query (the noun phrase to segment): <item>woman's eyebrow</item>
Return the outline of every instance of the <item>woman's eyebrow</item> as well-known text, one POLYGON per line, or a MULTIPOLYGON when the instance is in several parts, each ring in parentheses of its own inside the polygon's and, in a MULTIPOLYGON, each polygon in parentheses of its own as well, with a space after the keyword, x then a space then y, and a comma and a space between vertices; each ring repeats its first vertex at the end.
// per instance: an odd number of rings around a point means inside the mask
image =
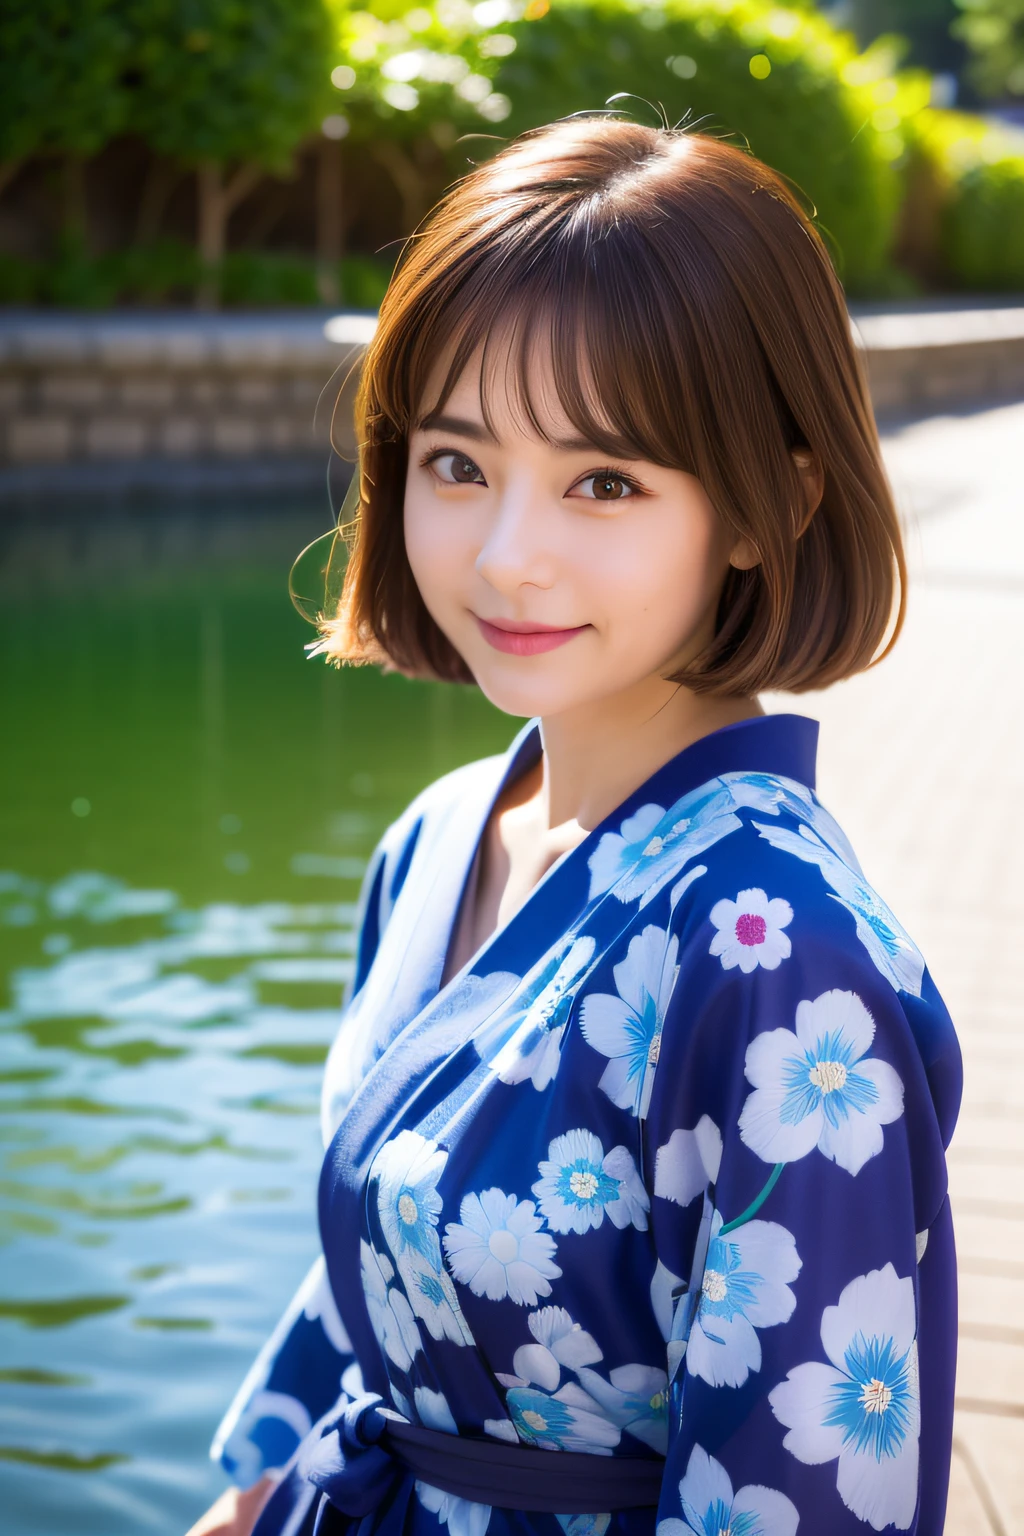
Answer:
MULTIPOLYGON (((436 430, 448 432, 467 437, 474 441, 493 443, 498 441, 482 422, 440 413, 430 413, 417 424, 417 430, 423 431, 436 430)), ((589 439, 581 436, 547 437, 551 447, 564 452, 599 452, 603 451, 589 439)))
POLYGON ((438 430, 452 433, 469 438, 474 441, 493 443, 497 441, 484 423, 472 420, 439 413, 431 413, 424 417, 418 424, 417 430, 438 430))

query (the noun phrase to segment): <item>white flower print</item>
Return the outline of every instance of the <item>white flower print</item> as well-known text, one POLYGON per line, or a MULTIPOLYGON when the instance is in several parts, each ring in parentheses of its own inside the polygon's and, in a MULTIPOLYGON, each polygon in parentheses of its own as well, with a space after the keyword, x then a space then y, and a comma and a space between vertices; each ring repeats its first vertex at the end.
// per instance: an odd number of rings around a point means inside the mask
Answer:
POLYGON ((477 1052, 503 1082, 513 1085, 528 1079, 539 1092, 545 1090, 556 1074, 560 1059, 562 1039, 576 995, 576 984, 595 954, 595 939, 583 935, 567 944, 561 940, 525 978, 512 997, 477 1034, 474 1041, 477 1052))
POLYGON ((399 1266, 405 1254, 413 1253, 433 1267, 439 1267, 440 1249, 436 1228, 442 1205, 436 1186, 447 1160, 447 1152, 412 1130, 404 1130, 380 1149, 373 1170, 378 1179, 378 1207, 385 1238, 399 1266))
POLYGON ((793 920, 793 908, 782 898, 769 899, 763 889, 752 888, 739 892, 734 902, 723 898, 711 909, 710 920, 717 930, 710 946, 710 954, 720 958, 723 969, 739 968, 746 975, 760 966, 773 971, 791 954, 791 941, 783 931, 793 920))
POLYGON ((857 994, 836 989, 797 1006, 795 1032, 781 1028, 760 1034, 747 1046, 745 1073, 754 1088, 745 1103, 738 1122, 742 1140, 763 1160, 782 1164, 802 1158, 816 1148, 854 1175, 883 1148, 883 1127, 903 1114, 903 1084, 890 1064, 867 1056, 876 1031, 873 1019, 857 994))
POLYGON ((473 1336, 462 1313, 452 1281, 443 1268, 438 1271, 427 1265, 411 1259, 399 1270, 413 1311, 436 1341, 445 1337, 457 1344, 473 1344, 473 1336))
MULTIPOLYGON (((447 1525, 451 1536, 485 1536, 491 1513, 490 1507, 450 1495, 426 1483, 416 1481, 415 1491, 420 1503, 437 1515, 439 1522, 447 1525)), ((414 1397, 417 1418, 425 1427, 456 1435, 458 1428, 447 1401, 442 1393, 423 1387, 416 1387, 414 1397)))
POLYGON ((656 804, 644 805, 622 822, 618 833, 604 833, 588 862, 591 875, 589 901, 609 890, 623 903, 638 900, 641 909, 681 872, 685 864, 728 834, 740 828, 741 822, 734 812, 732 796, 727 785, 716 779, 711 787, 684 797, 667 810, 656 804))
POLYGON ((668 1142, 656 1151, 654 1195, 682 1206, 688 1205, 710 1185, 717 1181, 723 1152, 722 1133, 708 1115, 703 1115, 693 1130, 680 1128, 674 1131, 668 1142))
POLYGON ((421 1504, 436 1515, 441 1524, 447 1525, 451 1536, 485 1536, 490 1521, 491 1506, 462 1499, 417 1480, 415 1484, 416 1496, 421 1504))
POLYGON ((837 1489, 845 1505, 877 1532, 891 1524, 899 1530, 910 1529, 917 1504, 920 1414, 913 1279, 898 1277, 892 1263, 853 1280, 841 1293, 838 1304, 823 1310, 820 1337, 830 1364, 811 1362, 797 1366, 768 1396, 775 1417, 790 1429, 782 1443, 799 1461, 815 1465, 838 1459, 837 1489))
POLYGON ((518 1347, 513 1357, 513 1374, 495 1373, 506 1390, 506 1402, 519 1440, 542 1448, 583 1450, 607 1455, 620 1439, 620 1428, 604 1415, 599 1404, 576 1383, 559 1384, 563 1367, 576 1373, 601 1360, 603 1354, 592 1336, 575 1323, 566 1309, 548 1306, 529 1315, 527 1322, 535 1342, 518 1347))
POLYGON ((518 1443, 518 1437, 511 1419, 503 1418, 501 1419, 484 1419, 483 1426, 485 1433, 495 1438, 513 1443, 518 1443))
POLYGON ((783 811, 799 821, 813 824, 819 836, 851 867, 861 871, 852 847, 839 825, 807 786, 794 780, 775 775, 748 772, 741 774, 727 774, 722 776, 729 785, 736 805, 777 817, 783 811))
POLYGON ((459 1223, 447 1223, 443 1245, 452 1275, 476 1294, 497 1301, 506 1297, 520 1305, 535 1306, 539 1297, 551 1294, 550 1280, 561 1276, 562 1270, 553 1262, 556 1242, 542 1227, 534 1202, 503 1193, 500 1189, 494 1188, 462 1198, 459 1223))
POLYGON ((666 1455, 668 1444, 668 1378, 664 1370, 640 1364, 629 1364, 612 1370, 607 1381, 592 1369, 584 1368, 577 1373, 581 1384, 613 1424, 640 1440, 661 1455, 666 1455))
POLYGON ((606 1155, 599 1137, 586 1129, 576 1129, 555 1138, 549 1144, 548 1159, 539 1162, 540 1179, 531 1187, 543 1214, 553 1231, 584 1233, 601 1225, 605 1215, 618 1228, 622 1229, 631 1224, 646 1231, 649 1200, 630 1153, 624 1146, 615 1147, 606 1155))
POLYGON ((472 1344, 472 1335, 462 1315, 452 1281, 443 1267, 439 1240, 436 1228, 443 1201, 435 1188, 447 1161, 447 1152, 408 1128, 382 1147, 372 1169, 377 1182, 377 1205, 382 1229, 413 1311, 435 1339, 446 1337, 459 1344, 472 1344))
POLYGON ((798 1511, 791 1501, 779 1491, 758 1485, 747 1485, 734 1493, 732 1483, 724 1467, 698 1445, 693 1448, 679 1489, 683 1519, 669 1518, 658 1522, 655 1536, 731 1536, 795 1536, 799 1520, 798 1511))
POLYGON ((506 1401, 520 1441, 542 1449, 583 1451, 592 1454, 609 1455, 621 1438, 619 1429, 597 1411, 597 1406, 581 1388, 569 1383, 553 1394, 529 1386, 510 1388, 506 1394, 506 1401))
POLYGON ((616 1105, 644 1118, 648 1111, 661 1044, 663 1026, 679 970, 677 962, 679 938, 651 924, 629 942, 626 957, 612 969, 618 996, 591 993, 583 1001, 580 1017, 582 1033, 592 1047, 610 1060, 598 1084, 616 1105))
MULTIPOLYGON (((797 832, 781 826, 774 827, 755 822, 754 826, 771 845, 819 868, 833 895, 854 917, 857 935, 876 967, 895 990, 920 997, 924 971, 924 961, 912 940, 863 877, 855 861, 850 862, 825 842, 813 828, 801 823, 797 832)), ((819 822, 820 807, 815 807, 814 820, 819 822)))
POLYGON ((443 1393, 420 1386, 415 1388, 414 1395, 415 1412, 419 1420, 425 1427, 454 1435, 458 1435, 458 1427, 447 1401, 443 1393))
POLYGON ((558 1386, 562 1367, 574 1372, 602 1360, 602 1352, 591 1334, 581 1328, 564 1308, 549 1306, 530 1314, 526 1322, 535 1342, 518 1347, 513 1357, 513 1376, 498 1375, 505 1386, 525 1386, 532 1383, 552 1391, 558 1386))
POLYGON ((757 1330, 788 1321, 795 1307, 795 1298, 788 1282, 795 1280, 802 1266, 792 1234, 777 1223, 752 1220, 721 1237, 722 1217, 719 1211, 713 1217, 700 1297, 686 1352, 687 1371, 714 1386, 742 1387, 750 1372, 761 1369, 762 1355, 757 1330))
POLYGON ((391 1283, 395 1272, 386 1254, 376 1254, 366 1242, 361 1240, 360 1245, 362 1286, 373 1331, 386 1356, 402 1371, 409 1371, 414 1355, 423 1347, 419 1331, 406 1295, 391 1283))

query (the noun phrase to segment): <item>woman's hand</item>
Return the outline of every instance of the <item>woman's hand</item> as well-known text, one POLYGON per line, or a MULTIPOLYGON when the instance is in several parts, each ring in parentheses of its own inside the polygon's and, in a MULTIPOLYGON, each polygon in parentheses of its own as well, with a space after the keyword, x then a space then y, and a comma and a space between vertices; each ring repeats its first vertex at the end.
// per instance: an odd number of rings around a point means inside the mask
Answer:
POLYGON ((243 1491, 234 1486, 225 1491, 188 1532, 186 1536, 250 1536, 254 1526, 275 1485, 273 1478, 264 1477, 249 1489, 243 1491))

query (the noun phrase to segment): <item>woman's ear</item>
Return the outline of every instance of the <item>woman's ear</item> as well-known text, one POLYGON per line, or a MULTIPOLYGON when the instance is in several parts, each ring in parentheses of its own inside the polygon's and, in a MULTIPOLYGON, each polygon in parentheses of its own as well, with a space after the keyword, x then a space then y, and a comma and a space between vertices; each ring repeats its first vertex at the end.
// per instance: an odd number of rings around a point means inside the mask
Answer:
MULTIPOLYGON (((807 448, 793 449, 791 455, 802 485, 804 505, 797 532, 797 539, 805 533, 822 500, 824 489, 824 471, 817 457, 807 448)), ((748 538, 739 538, 734 545, 729 556, 730 565, 739 570, 749 570, 761 563, 761 557, 753 543, 748 538)))
POLYGON ((792 451, 792 459, 800 478, 804 496, 804 513, 800 521, 797 533, 798 539, 805 533, 822 500, 824 488, 824 471, 818 459, 809 448, 797 448, 792 451))
POLYGON ((761 563, 761 556, 751 541, 745 538, 740 538, 734 545, 729 556, 729 565, 738 570, 750 570, 761 563))

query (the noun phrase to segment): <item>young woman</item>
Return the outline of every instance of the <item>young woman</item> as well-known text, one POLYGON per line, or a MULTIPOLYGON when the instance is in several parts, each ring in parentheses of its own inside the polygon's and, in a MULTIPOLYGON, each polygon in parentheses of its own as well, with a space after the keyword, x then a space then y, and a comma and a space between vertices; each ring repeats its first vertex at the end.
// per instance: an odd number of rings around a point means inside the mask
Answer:
POLYGON ((941 1536, 950 1452, 956 1325, 954 1252, 943 1157, 960 1101, 960 1059, 951 1023, 916 947, 866 881, 844 834, 814 796, 816 724, 796 714, 764 715, 758 692, 817 688, 867 667, 899 630, 904 572, 899 533, 840 289, 820 239, 784 183, 755 159, 715 139, 599 117, 570 120, 522 138, 459 184, 405 251, 365 361, 358 410, 362 478, 344 594, 318 645, 328 657, 476 684, 501 711, 530 719, 503 757, 469 765, 427 789, 383 838, 366 879, 355 986, 327 1068, 320 1218, 324 1255, 252 1371, 219 1433, 216 1453, 241 1485, 197 1529, 291 1535, 361 1530, 362 1536, 675 1536, 838 1536, 886 1530, 941 1536))

